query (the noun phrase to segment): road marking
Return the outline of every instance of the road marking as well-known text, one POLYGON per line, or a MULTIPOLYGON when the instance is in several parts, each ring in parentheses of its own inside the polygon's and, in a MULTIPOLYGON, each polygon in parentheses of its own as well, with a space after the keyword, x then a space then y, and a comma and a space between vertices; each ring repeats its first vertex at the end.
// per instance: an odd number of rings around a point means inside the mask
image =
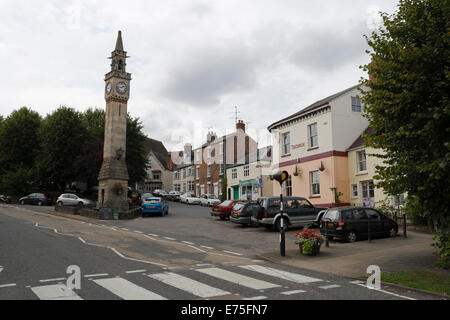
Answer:
POLYGON ((16 284, 14 283, 10 283, 12 284, 6 284, 0 285, 0 288, 11 287, 16 286, 16 284))
POLYGON ((180 241, 183 243, 191 245, 194 245, 194 243, 186 241, 180 241))
POLYGON ((158 235, 152 234, 148 234, 149 236, 158 237, 160 236, 158 235))
POLYGON ((124 272, 128 274, 137 273, 142 273, 148 271, 144 269, 141 270, 134 270, 130 271, 126 271, 124 272))
POLYGON ((377 289, 371 288, 364 284, 356 284, 355 282, 355 284, 366 288, 370 290, 374 290, 380 292, 381 292, 392 295, 398 297, 410 300, 416 300, 415 298, 411 298, 411 297, 404 296, 387 291, 381 289, 377 289))
POLYGON ((253 271, 265 274, 271 276, 284 279, 290 281, 302 284, 305 283, 315 282, 322 281, 321 279, 314 278, 298 274, 285 271, 279 270, 272 268, 259 265, 246 265, 244 266, 239 266, 242 268, 253 271))
POLYGON ((200 246, 200 247, 212 250, 214 250, 214 248, 206 246, 200 246))
POLYGON ((120 228, 120 229, 125 231, 129 231, 129 229, 125 228, 120 228))
POLYGON ((64 285, 60 284, 56 284, 54 285, 43 286, 37 287, 32 287, 31 289, 36 296, 41 300, 84 300, 70 289, 64 285))
POLYGON ((257 296, 255 297, 245 298, 242 300, 260 300, 267 299, 267 297, 265 296, 257 296))
POLYGON ((148 290, 136 285, 128 280, 118 277, 114 278, 93 280, 96 283, 109 291, 125 300, 167 300, 166 298, 148 290))
POLYGON ((136 231, 136 229, 134 232, 139 234, 143 234, 145 232, 140 231, 136 231))
POLYGON ((353 280, 355 281, 350 281, 351 284, 363 284, 366 282, 359 280, 353 280))
POLYGON ((40 280, 38 281, 44 283, 46 282, 48 282, 61 281, 67 279, 65 278, 56 278, 52 279, 48 279, 40 280))
POLYGON ((176 239, 168 237, 164 237, 164 239, 171 240, 171 241, 175 241, 176 239))
POLYGON ((110 247, 109 249, 111 249, 113 251, 122 258, 125 259, 133 261, 135 261, 150 264, 161 266, 163 266, 164 267, 168 265, 153 262, 142 260, 132 258, 124 256, 124 255, 119 252, 114 248, 110 247))
POLYGON ((206 298, 231 294, 229 292, 216 288, 210 286, 183 276, 169 272, 164 273, 148 275, 150 277, 157 280, 174 287, 200 297, 206 298))
POLYGON ((243 254, 237 253, 231 251, 223 250, 222 252, 228 253, 240 256, 243 256, 243 254))
POLYGON ((100 273, 102 274, 97 274, 85 275, 84 277, 88 278, 95 277, 99 277, 106 276, 110 275, 106 273, 100 273))
POLYGON ((301 293, 307 292, 304 290, 293 290, 291 291, 282 292, 279 294, 286 295, 291 295, 301 293))
POLYGON ((4 268, 1 266, 0 267, 0 272, 2 272, 4 268))
POLYGON ((326 286, 319 286, 320 289, 326 289, 324 290, 328 289, 337 288, 341 286, 339 285, 328 285, 326 286))
POLYGON ((197 267, 210 266, 212 265, 210 264, 196 264, 197 267))
POLYGON ((218 268, 207 268, 203 269, 198 269, 197 271, 211 276, 217 278, 234 283, 240 286, 244 286, 253 289, 258 290, 271 288, 280 287, 280 285, 275 284, 253 278, 235 273, 230 271, 218 268))

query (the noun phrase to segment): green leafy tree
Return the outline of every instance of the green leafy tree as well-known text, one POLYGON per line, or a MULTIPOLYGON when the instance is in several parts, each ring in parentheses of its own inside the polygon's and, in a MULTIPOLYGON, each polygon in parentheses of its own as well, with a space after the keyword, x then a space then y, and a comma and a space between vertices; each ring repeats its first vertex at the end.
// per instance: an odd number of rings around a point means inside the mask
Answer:
POLYGON ((448 0, 400 0, 397 12, 392 15, 382 13, 383 27, 366 37, 370 49, 371 63, 363 67, 370 77, 360 81, 369 89, 362 89, 367 117, 374 132, 366 137, 368 146, 385 150, 383 157, 384 166, 378 166, 376 179, 380 180, 379 185, 389 193, 395 195, 406 191, 418 201, 422 210, 422 216, 437 222, 442 229, 447 229, 449 225, 450 189, 450 109, 448 95, 450 91, 449 72, 449 48, 450 12, 448 0))
POLYGON ((16 194, 20 194, 27 191, 34 179, 33 168, 39 150, 38 135, 38 131, 42 121, 41 116, 27 107, 23 107, 18 110, 13 111, 8 117, 1 122, 0 129, 0 188, 6 191, 16 194))
POLYGON ((129 176, 129 184, 130 186, 137 182, 142 182, 147 176, 147 170, 150 166, 149 161, 145 152, 145 145, 144 145, 146 138, 145 134, 142 131, 143 127, 142 123, 139 118, 133 118, 129 115, 127 115, 126 159, 129 176))
POLYGON ((77 179, 76 172, 74 165, 76 158, 79 156, 87 138, 87 129, 80 113, 69 107, 62 106, 45 118, 39 130, 40 146, 41 147, 38 163, 38 168, 42 182, 52 183, 58 190, 64 190, 66 184, 73 182, 77 179))

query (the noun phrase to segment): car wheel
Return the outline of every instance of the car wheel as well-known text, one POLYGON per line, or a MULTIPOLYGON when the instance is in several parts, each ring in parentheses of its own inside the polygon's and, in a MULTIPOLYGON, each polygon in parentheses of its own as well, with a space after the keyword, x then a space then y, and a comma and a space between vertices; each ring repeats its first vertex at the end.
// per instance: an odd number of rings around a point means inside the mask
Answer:
POLYGON ((397 229, 394 227, 392 227, 390 228, 388 233, 389 237, 396 237, 397 235, 397 229))
POLYGON ((38 201, 38 206, 42 206, 43 204, 43 202, 42 201, 38 201))
POLYGON ((63 205, 63 202, 61 201, 60 201, 56 204, 60 207, 64 206, 63 205))
POLYGON ((26 204, 25 203, 24 200, 21 200, 20 203, 22 205, 26 204))
MULTIPOLYGON (((277 220, 275 226, 275 230, 277 231, 281 231, 281 218, 280 218, 278 219, 277 220)), ((288 228, 288 220, 285 218, 283 218, 283 222, 284 230, 286 231, 288 228)))
POLYGON ((354 230, 350 230, 352 231, 347 232, 345 236, 346 241, 350 243, 355 242, 357 239, 357 234, 354 230))

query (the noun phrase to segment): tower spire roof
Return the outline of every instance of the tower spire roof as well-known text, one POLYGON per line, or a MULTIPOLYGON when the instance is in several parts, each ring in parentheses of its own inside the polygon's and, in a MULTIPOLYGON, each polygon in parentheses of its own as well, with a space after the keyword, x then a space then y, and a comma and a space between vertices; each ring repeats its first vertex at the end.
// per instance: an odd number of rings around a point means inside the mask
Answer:
POLYGON ((118 31, 118 36, 117 38, 115 50, 119 51, 123 51, 123 48, 122 35, 121 31, 118 31))

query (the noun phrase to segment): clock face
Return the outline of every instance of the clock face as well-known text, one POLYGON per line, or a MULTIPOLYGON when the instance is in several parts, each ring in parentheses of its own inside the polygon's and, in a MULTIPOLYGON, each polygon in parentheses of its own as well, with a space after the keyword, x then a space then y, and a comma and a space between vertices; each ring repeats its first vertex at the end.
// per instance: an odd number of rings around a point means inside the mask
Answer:
POLYGON ((106 92, 109 94, 111 92, 112 88, 112 84, 109 82, 106 86, 106 92))
POLYGON ((127 91, 127 85, 123 82, 119 82, 116 87, 118 92, 122 94, 126 93, 127 91))

